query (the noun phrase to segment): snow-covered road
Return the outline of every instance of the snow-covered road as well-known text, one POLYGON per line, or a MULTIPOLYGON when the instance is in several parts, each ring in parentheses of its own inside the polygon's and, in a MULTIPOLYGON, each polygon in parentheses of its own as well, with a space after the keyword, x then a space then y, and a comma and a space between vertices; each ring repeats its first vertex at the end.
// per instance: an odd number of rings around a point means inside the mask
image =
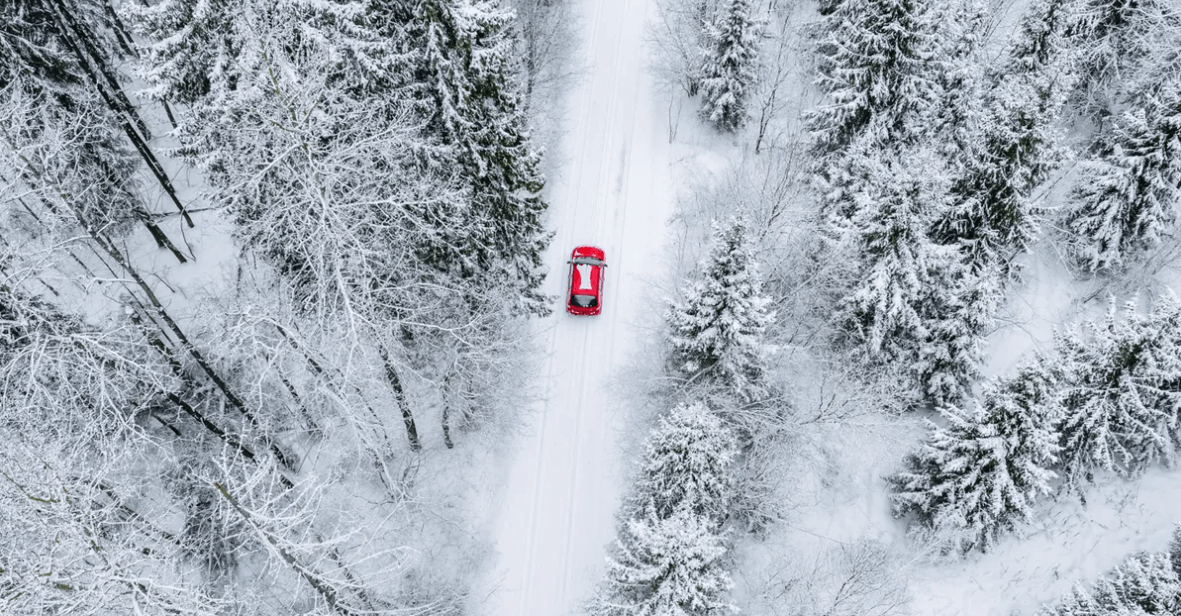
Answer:
POLYGON ((605 547, 615 534, 613 516, 625 485, 616 434, 621 418, 608 388, 608 378, 626 363, 639 342, 635 327, 647 302, 645 281, 658 274, 666 223, 672 212, 666 119, 655 102, 652 79, 644 68, 643 30, 652 8, 652 0, 581 0, 582 56, 589 71, 568 98, 561 173, 549 185, 550 227, 557 232, 547 258, 551 268, 545 291, 561 298, 568 280, 566 261, 573 246, 590 243, 605 249, 607 262, 604 312, 598 317, 572 317, 556 304, 554 316, 538 324, 548 354, 539 377, 545 396, 521 445, 499 503, 496 563, 483 587, 476 590, 473 612, 487 616, 557 616, 574 612, 604 572, 605 547))

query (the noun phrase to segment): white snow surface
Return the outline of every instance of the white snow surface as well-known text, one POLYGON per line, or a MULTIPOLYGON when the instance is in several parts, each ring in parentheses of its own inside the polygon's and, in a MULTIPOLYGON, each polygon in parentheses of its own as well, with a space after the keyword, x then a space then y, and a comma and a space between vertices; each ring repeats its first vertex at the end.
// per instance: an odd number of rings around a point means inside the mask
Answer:
POLYGON ((614 536, 614 517, 627 482, 619 435, 625 422, 618 399, 611 394, 608 382, 638 349, 650 279, 659 278, 669 217, 673 211, 667 135, 650 74, 644 68, 643 30, 653 8, 651 0, 587 0, 580 7, 583 64, 589 69, 567 100, 566 121, 557 168, 548 181, 549 226, 557 233, 546 256, 551 268, 543 290, 555 298, 554 314, 538 324, 537 331, 548 354, 539 375, 542 397, 519 441, 514 461, 496 499, 495 555, 471 596, 470 613, 485 616, 557 616, 575 612, 604 574, 606 550, 614 536), (568 282, 567 258, 572 247, 586 244, 602 247, 611 270, 603 288, 604 310, 598 317, 577 317, 566 314, 562 302, 568 282))

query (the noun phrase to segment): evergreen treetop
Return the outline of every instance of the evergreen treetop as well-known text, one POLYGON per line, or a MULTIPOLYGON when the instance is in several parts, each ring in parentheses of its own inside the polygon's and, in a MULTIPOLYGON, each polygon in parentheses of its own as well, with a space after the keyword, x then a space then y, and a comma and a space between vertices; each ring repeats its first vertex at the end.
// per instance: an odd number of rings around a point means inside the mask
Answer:
POLYGON ((1111 270, 1120 268, 1139 253, 1158 244, 1162 237, 1171 233, 1181 204, 1181 80, 1174 79, 1162 84, 1158 91, 1145 94, 1137 107, 1125 111, 1114 124, 1111 134, 1097 145, 1098 157, 1086 163, 1083 178, 1068 197, 1071 203, 1067 216, 1067 225, 1075 237, 1072 249, 1083 266, 1091 270, 1111 270))
POLYGON ((737 453, 734 434, 720 419, 702 403, 679 405, 661 419, 646 441, 643 468, 637 482, 635 499, 640 503, 650 503, 656 515, 667 518, 679 507, 713 521, 715 529, 725 521, 733 489, 728 469, 737 453))
POLYGON ((751 17, 752 7, 749 0, 727 0, 718 24, 706 24, 707 38, 710 44, 703 52, 703 65, 700 84, 703 96, 701 115, 719 130, 732 131, 741 128, 748 119, 746 105, 757 78, 759 24, 751 17))
POLYGON ((673 304, 664 316, 669 328, 670 355, 669 363, 672 373, 687 379, 701 379, 721 385, 747 401, 755 400, 766 394, 765 359, 769 350, 763 338, 766 327, 773 322, 774 315, 766 309, 770 300, 762 295, 761 282, 746 222, 738 217, 723 224, 715 223, 708 255, 702 260, 700 278, 685 289, 684 299, 673 304))
POLYGON ((939 408, 947 427, 929 423, 929 436, 919 450, 906 458, 907 470, 891 477, 894 515, 916 514, 921 534, 931 534, 948 552, 985 551, 1019 523, 1030 520, 1036 501, 1052 492, 1058 449, 1056 427, 1060 414, 1056 406, 1055 377, 1038 363, 1025 365, 1014 378, 995 381, 986 386, 979 409, 969 413, 950 406, 939 408))
POLYGON ((844 150, 866 131, 872 144, 914 144, 923 130, 920 118, 935 107, 942 98, 935 55, 940 49, 941 43, 930 20, 931 5, 927 0, 844 0, 817 25, 820 55, 816 84, 831 100, 806 113, 805 119, 813 135, 815 150, 821 157, 844 150))
POLYGON ((1155 463, 1173 464, 1176 453, 1181 395, 1181 308, 1174 297, 1161 297, 1148 315, 1140 314, 1134 301, 1127 303, 1120 319, 1113 299, 1106 318, 1098 323, 1092 321, 1058 332, 1055 338, 1055 363, 1062 376, 1063 419, 1061 429, 1063 472, 1069 486, 1076 487, 1097 469, 1133 477, 1155 463))

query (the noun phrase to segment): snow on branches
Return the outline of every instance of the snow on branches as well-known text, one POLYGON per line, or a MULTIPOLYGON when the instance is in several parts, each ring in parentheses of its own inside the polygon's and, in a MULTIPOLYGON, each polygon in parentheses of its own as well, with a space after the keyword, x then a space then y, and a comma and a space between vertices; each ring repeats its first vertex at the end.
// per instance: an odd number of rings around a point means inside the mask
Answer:
POLYGON ((734 611, 720 596, 733 585, 723 560, 728 550, 726 524, 733 492, 729 466, 737 454, 734 434, 702 403, 679 405, 662 418, 646 442, 643 464, 632 493, 621 512, 615 554, 608 559, 609 571, 596 596, 585 609, 590 616, 661 616, 719 614, 734 611))
MULTIPOLYGON (((1176 614, 1181 608, 1181 566, 1175 553, 1140 552, 1129 557, 1106 577, 1101 578, 1091 589, 1077 583, 1070 593, 1056 606, 1047 606, 1038 611, 1037 616, 1121 616, 1127 614, 1176 614)), ((1176 530, 1173 541, 1175 545, 1181 535, 1176 530)))
POLYGON ((753 8, 749 0, 728 0, 722 9, 717 24, 705 24, 707 37, 710 44, 703 52, 703 65, 700 71, 700 87, 702 95, 701 115, 720 131, 732 131, 742 127, 748 119, 747 104, 757 77, 759 26, 752 17, 753 8))
POLYGON ((984 550, 1031 515, 1035 501, 1057 490, 1078 491, 1100 471, 1133 478, 1153 465, 1173 466, 1181 436, 1181 304, 1173 296, 1160 297, 1151 312, 1142 315, 1134 301, 1127 304, 1121 318, 1113 303, 1103 322, 1089 321, 1056 333, 1054 350, 1020 369, 1016 376, 989 384, 976 411, 967 413, 951 406, 939 409, 946 425, 930 424, 927 441, 906 459, 906 470, 891 477, 895 513, 899 516, 914 515, 917 534, 933 538, 948 551, 984 550))
POLYGON ((926 442, 906 459, 907 470, 890 477, 894 514, 899 517, 914 513, 917 523, 916 534, 930 536, 946 551, 988 550, 1005 533, 1018 523, 1030 520, 1037 500, 1052 492, 1053 469, 1059 450, 1054 427, 1061 418, 1054 402, 1054 378, 1036 363, 1024 366, 1015 377, 993 382, 986 386, 979 408, 968 413, 950 405, 939 410, 946 427, 928 422, 929 433, 926 442))
POLYGON ((684 289, 684 299, 673 302, 664 317, 669 329, 670 354, 668 359, 670 372, 680 378, 719 385, 746 401, 755 401, 767 393, 765 378, 765 360, 770 350, 762 338, 766 328, 775 318, 767 309, 768 299, 761 294, 761 283, 746 223, 736 217, 723 224, 715 224, 708 256, 701 263, 701 277, 684 289))
POLYGON ((1072 249, 1077 259, 1089 270, 1113 270, 1125 265, 1140 253, 1159 244, 1163 236, 1172 235, 1181 201, 1181 80, 1174 79, 1145 94, 1136 106, 1117 117, 1110 133, 1098 143, 1100 155, 1085 163, 1082 178, 1071 193, 1067 224, 1074 237, 1072 249))

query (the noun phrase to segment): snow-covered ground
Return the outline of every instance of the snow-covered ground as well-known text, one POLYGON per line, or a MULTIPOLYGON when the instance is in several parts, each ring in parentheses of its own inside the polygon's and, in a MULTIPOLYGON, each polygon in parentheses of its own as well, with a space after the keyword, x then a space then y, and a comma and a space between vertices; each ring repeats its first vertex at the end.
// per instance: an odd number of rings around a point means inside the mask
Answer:
POLYGON ((572 317, 556 302, 554 315, 536 325, 547 354, 540 373, 542 397, 515 452, 515 462, 494 500, 496 552, 483 579, 472 594, 471 613, 486 616, 555 616, 575 611, 604 571, 606 549, 614 534, 614 515, 625 484, 618 434, 626 422, 608 384, 610 377, 626 365, 639 344, 638 326, 648 299, 648 281, 658 277, 667 221, 672 212, 666 120, 655 103, 652 79, 644 69, 643 29, 652 8, 650 0, 588 0, 581 6, 582 62, 589 70, 568 98, 560 168, 549 182, 550 228, 557 232, 547 256, 551 270, 544 291, 561 301, 567 285, 567 261, 572 247, 590 243, 606 251, 605 305, 600 317, 572 317))

